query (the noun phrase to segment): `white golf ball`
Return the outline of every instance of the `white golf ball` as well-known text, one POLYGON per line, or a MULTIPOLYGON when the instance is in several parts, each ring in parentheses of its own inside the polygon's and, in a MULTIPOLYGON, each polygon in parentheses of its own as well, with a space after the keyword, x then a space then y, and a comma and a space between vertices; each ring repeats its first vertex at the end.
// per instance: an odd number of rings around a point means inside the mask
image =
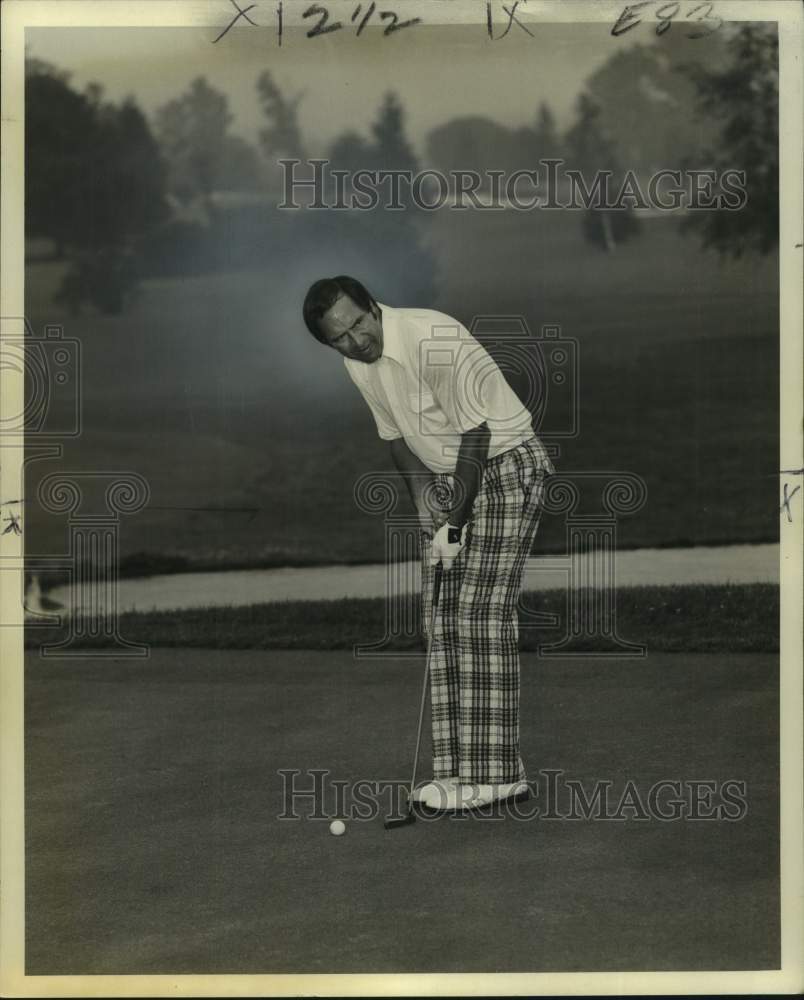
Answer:
POLYGON ((343 821, 339 820, 334 820, 329 827, 330 833, 334 836, 339 836, 343 835, 346 831, 346 827, 343 821))

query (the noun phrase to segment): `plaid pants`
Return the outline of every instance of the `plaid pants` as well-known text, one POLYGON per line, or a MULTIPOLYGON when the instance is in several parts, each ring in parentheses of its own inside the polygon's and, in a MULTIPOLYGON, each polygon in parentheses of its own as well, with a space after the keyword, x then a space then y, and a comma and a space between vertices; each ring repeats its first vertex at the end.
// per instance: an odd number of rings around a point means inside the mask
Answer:
MULTIPOLYGON (((525 561, 531 549, 542 513, 545 476, 556 471, 537 437, 487 461, 482 483, 474 503, 465 545, 449 571, 444 571, 433 639, 430 680, 434 778, 458 777, 462 783, 509 783, 526 778, 519 745, 519 711, 520 677, 517 607, 525 561)), ((429 564, 431 545, 426 541, 422 548, 423 624, 426 636, 430 626, 433 569, 429 564)), ((443 498, 445 508, 450 506, 452 477, 444 474, 436 476, 437 491, 443 498)))

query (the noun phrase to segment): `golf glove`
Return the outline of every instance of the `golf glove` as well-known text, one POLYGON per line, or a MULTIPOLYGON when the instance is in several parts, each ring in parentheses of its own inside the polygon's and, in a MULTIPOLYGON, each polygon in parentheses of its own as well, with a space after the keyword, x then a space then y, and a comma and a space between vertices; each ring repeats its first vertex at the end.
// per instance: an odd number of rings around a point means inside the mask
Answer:
POLYGON ((465 544, 467 528, 466 523, 461 530, 445 522, 437 531, 433 539, 430 563, 435 566, 441 563, 445 571, 449 570, 465 544))
POLYGON ((439 512, 434 515, 426 509, 419 511, 419 527, 424 541, 430 543, 438 529, 446 522, 446 515, 439 512))

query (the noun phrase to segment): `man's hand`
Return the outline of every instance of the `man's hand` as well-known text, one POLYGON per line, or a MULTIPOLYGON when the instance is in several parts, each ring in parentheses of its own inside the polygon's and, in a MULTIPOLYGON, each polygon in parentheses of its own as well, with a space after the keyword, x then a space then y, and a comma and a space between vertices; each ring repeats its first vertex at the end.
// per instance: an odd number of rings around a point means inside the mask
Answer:
POLYGON ((431 540, 442 525, 446 523, 448 515, 442 511, 434 511, 429 508, 423 503, 417 505, 417 511, 419 519, 420 530, 427 540, 431 540))
POLYGON ((467 528, 466 523, 461 530, 447 523, 443 523, 438 529, 433 539, 432 550, 430 562, 432 566, 436 566, 440 561, 445 571, 449 570, 465 544, 467 528))

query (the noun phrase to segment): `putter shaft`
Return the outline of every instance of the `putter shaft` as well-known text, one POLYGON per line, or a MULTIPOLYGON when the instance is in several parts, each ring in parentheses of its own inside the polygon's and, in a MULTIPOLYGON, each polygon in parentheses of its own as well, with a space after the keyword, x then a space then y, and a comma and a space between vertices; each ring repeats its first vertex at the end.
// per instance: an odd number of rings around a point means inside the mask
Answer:
POLYGON ((385 821, 385 829, 392 829, 399 826, 408 825, 415 822, 412 797, 415 788, 425 707, 430 675, 430 666, 436 618, 436 612, 440 596, 442 567, 439 563, 435 568, 434 575, 430 624, 428 639, 424 677, 421 694, 413 769, 410 786, 407 798, 407 811, 404 817, 390 819, 385 821))

